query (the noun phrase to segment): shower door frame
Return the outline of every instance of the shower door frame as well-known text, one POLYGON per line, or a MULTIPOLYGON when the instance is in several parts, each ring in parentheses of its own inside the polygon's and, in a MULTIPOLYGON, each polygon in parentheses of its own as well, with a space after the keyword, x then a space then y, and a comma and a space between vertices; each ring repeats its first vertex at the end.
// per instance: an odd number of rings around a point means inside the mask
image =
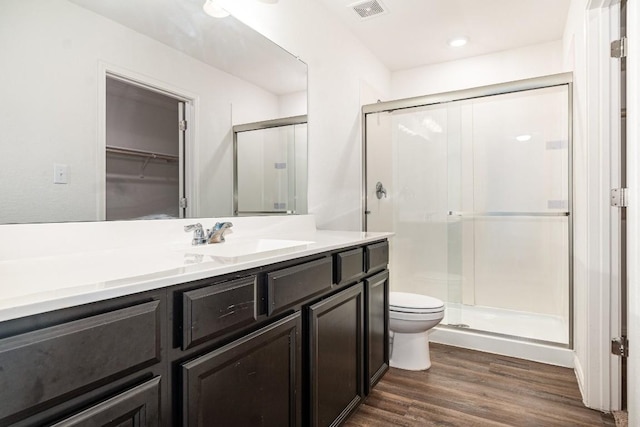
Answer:
MULTIPOLYGON (((280 210, 244 211, 239 211, 239 196, 238 192, 239 188, 238 139, 238 134, 244 132, 270 129, 297 125, 308 124, 308 115, 301 115, 236 125, 232 126, 233 138, 233 216, 252 215, 292 215, 297 213, 297 203, 292 211, 288 209, 284 211, 280 210)), ((307 174, 306 185, 308 182, 308 160, 306 176, 307 174)), ((305 208, 305 213, 308 209, 308 199, 305 208)), ((308 138, 307 140, 307 155, 308 153, 308 138)), ((294 188, 294 193, 297 198, 297 193, 294 188)))
POLYGON ((573 238, 573 202, 574 198, 573 189, 573 73, 568 72, 545 76, 441 93, 407 98, 372 104, 362 106, 361 114, 362 128, 362 157, 363 161, 362 174, 362 228, 364 232, 368 231, 367 217, 370 213, 368 206, 367 159, 367 115, 372 114, 427 106, 499 95, 560 86, 567 86, 568 104, 568 209, 568 288, 569 293, 568 298, 569 305, 568 310, 568 344, 564 344, 473 329, 473 331, 484 335, 509 338, 524 342, 538 343, 561 348, 574 349, 574 276, 573 261, 574 257, 573 238))

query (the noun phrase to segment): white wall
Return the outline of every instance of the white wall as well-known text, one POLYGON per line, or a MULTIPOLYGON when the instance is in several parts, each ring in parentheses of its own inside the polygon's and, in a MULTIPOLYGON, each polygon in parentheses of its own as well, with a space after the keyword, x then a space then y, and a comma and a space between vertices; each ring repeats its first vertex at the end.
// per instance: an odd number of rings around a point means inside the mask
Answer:
POLYGON ((445 92, 482 86, 516 80, 548 75, 562 72, 562 44, 560 40, 496 53, 399 71, 392 73, 391 94, 393 99, 397 99, 445 92))
POLYGON ((101 64, 127 71, 193 96, 197 98, 195 166, 200 208, 194 215, 207 216, 231 214, 232 174, 232 153, 231 116, 240 123, 275 118, 280 107, 278 97, 255 86, 207 65, 123 26, 63 0, 3 0, 0 4, 0 50, 3 56, 2 77, 0 81, 0 119, 3 125, 0 164, 0 184, 5 202, 0 205, 0 222, 25 222, 95 220, 101 217, 99 198, 101 160, 99 126, 101 78, 99 70, 101 64), (53 163, 67 164, 69 168, 68 185, 53 185, 53 163))
POLYGON ((361 80, 365 82, 383 94, 388 94, 390 74, 384 66, 316 0, 282 0, 274 6, 248 0, 232 0, 225 3, 227 9, 236 17, 302 59, 309 67, 309 211, 316 215, 318 227, 328 229, 360 230, 362 213, 361 204, 361 151, 360 94, 361 80))

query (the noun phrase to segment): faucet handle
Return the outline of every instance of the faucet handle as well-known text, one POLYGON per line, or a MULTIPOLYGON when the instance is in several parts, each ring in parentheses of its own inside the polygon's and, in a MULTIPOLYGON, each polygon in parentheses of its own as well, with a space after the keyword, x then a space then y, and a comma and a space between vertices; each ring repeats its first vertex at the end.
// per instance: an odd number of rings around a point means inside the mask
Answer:
POLYGON ((184 231, 187 232, 195 229, 197 233, 198 230, 202 230, 202 225, 199 223, 195 223, 197 224, 192 224, 184 226, 184 231))
POLYGON ((192 242, 192 245, 200 245, 206 243, 205 233, 200 223, 195 223, 197 224, 192 224, 184 226, 184 232, 188 232, 192 230, 194 231, 192 242))
POLYGON ((217 231, 217 230, 229 228, 233 226, 234 225, 230 222, 216 222, 216 223, 212 229, 212 231, 217 231))
POLYGON ((208 243, 220 243, 225 241, 224 234, 227 230, 234 225, 230 222, 217 222, 214 226, 207 234, 207 239, 206 239, 208 243))

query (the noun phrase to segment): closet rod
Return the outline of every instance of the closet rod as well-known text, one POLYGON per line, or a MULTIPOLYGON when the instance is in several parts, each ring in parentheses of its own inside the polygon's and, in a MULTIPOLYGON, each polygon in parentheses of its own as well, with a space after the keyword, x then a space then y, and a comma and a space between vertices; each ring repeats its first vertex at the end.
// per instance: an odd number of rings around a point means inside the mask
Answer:
POLYGON ((146 158, 158 159, 162 160, 171 161, 178 161, 179 157, 175 155, 164 154, 160 153, 155 153, 147 151, 128 148, 106 145, 106 153, 128 155, 146 158))

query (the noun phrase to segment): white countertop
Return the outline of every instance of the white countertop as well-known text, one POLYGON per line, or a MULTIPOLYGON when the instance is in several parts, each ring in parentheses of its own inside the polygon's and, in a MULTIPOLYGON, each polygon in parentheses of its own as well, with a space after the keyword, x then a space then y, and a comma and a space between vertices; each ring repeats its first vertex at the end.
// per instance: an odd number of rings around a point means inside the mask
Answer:
MULTIPOLYGON (((104 245, 93 245, 89 248, 75 247, 57 234, 59 230, 49 231, 54 239, 60 239, 60 250, 46 252, 32 247, 33 256, 28 256, 28 244, 11 256, 0 257, 0 321, 8 320, 44 312, 137 293, 303 257, 350 246, 362 244, 390 237, 392 233, 371 233, 340 231, 317 231, 313 220, 307 216, 293 219, 275 218, 273 227, 268 219, 261 218, 253 222, 248 218, 230 218, 235 223, 234 232, 227 234, 225 243, 202 246, 190 246, 190 236, 182 233, 182 226, 195 220, 160 221, 151 225, 141 224, 136 228, 142 233, 150 233, 149 227, 171 227, 171 232, 178 228, 179 232, 163 242, 156 239, 140 239, 138 243, 118 245, 105 239, 104 245), (288 246, 280 249, 263 248, 257 253, 248 248, 257 242, 288 246), (241 226, 244 231, 236 231, 241 226)), ((111 233, 117 235, 122 224, 81 225, 83 237, 88 228, 111 228, 111 233)), ((127 222, 127 238, 135 223, 127 222)), ((66 238, 73 242, 73 235, 66 238)))

